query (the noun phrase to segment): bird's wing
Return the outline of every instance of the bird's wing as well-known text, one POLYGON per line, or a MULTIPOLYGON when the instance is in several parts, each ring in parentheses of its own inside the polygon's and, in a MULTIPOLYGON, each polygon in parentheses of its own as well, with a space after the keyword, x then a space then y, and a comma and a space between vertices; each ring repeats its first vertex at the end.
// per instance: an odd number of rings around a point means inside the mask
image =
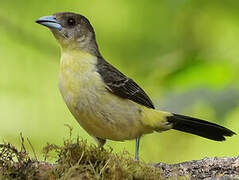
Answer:
POLYGON ((98 61, 97 66, 98 72, 101 76, 107 88, 110 92, 123 98, 126 98, 131 100, 137 103, 145 106, 150 108, 154 108, 154 106, 152 102, 145 92, 131 79, 127 77, 114 67, 107 62, 102 58, 98 58, 98 61))

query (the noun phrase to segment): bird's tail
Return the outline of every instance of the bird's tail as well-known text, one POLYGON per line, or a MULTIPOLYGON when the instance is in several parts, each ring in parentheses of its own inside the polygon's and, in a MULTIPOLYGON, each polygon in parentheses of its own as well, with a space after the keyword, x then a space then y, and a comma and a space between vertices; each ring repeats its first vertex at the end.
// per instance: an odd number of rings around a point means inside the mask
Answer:
POLYGON ((177 114, 173 114, 170 116, 166 117, 169 123, 172 123, 172 127, 173 129, 189 133, 193 134, 206 138, 217 141, 224 141, 225 139, 224 135, 225 136, 231 136, 235 134, 234 132, 229 129, 219 125, 203 120, 202 120, 195 118, 177 114))
POLYGON ((206 138, 217 141, 222 141, 226 140, 224 136, 231 136, 235 134, 235 133, 227 128, 224 127, 207 121, 187 116, 176 114, 166 112, 162 111, 158 111, 153 109, 145 108, 144 113, 144 117, 142 118, 142 122, 146 125, 151 127, 156 131, 162 131, 170 129, 173 129, 197 135, 206 138))

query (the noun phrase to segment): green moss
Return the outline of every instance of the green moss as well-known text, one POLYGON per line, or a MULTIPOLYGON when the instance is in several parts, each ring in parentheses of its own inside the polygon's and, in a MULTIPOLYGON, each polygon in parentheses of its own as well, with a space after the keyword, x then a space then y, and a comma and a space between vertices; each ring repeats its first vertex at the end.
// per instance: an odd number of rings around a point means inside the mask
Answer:
POLYGON ((24 148, 20 148, 22 149, 20 151, 15 148, 15 147, 8 143, 9 144, 1 144, 0 147, 0 179, 20 179, 18 180, 26 179, 26 177, 29 179, 33 179, 33 178, 37 173, 38 171, 37 166, 34 165, 36 162, 32 160, 31 159, 28 155, 24 148))
POLYGON ((52 151, 56 151, 56 154, 59 156, 56 164, 53 168, 51 172, 55 177, 65 179, 77 179, 81 178, 92 179, 157 179, 162 176, 160 176, 160 170, 151 166, 146 166, 145 164, 137 162, 132 159, 126 151, 120 154, 113 154, 111 149, 101 149, 93 145, 87 145, 86 141, 77 139, 76 142, 72 142, 72 140, 65 141, 63 146, 59 147, 53 145, 49 145, 44 148, 45 155, 52 151))
POLYGON ((107 149, 99 148, 92 144, 88 145, 86 140, 81 140, 78 138, 72 139, 70 130, 70 138, 64 141, 62 146, 52 144, 48 144, 43 150, 43 154, 45 158, 45 162, 40 162, 30 157, 24 146, 24 140, 22 137, 22 146, 19 150, 9 143, 0 145, 0 179, 52 179, 72 180, 77 179, 161 179, 160 169, 143 163, 134 161, 127 151, 119 154, 113 154, 111 148, 107 149), (54 155, 56 160, 54 164, 48 163, 48 162, 54 155))

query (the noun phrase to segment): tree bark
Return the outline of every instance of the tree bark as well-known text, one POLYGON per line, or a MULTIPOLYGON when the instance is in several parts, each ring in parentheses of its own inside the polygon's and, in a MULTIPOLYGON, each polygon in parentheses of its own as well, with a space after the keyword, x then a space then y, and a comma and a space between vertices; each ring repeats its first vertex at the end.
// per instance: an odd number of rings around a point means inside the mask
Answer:
POLYGON ((177 164, 168 164, 162 163, 154 164, 154 166, 162 169, 163 176, 167 178, 176 178, 182 176, 186 177, 185 176, 189 177, 189 179, 205 180, 209 180, 213 179, 222 180, 238 179, 239 180, 239 157, 214 157, 208 158, 209 157, 200 160, 197 160, 189 161, 177 164))

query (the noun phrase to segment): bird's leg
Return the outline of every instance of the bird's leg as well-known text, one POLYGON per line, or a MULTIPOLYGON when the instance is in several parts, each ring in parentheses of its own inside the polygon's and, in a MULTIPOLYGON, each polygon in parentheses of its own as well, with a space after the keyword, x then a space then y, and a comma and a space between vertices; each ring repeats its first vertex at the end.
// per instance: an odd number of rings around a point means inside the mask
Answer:
POLYGON ((134 158, 137 162, 139 159, 138 160, 139 147, 140 141, 140 137, 137 137, 136 140, 136 147, 135 158, 134 158))
POLYGON ((99 148, 103 149, 103 147, 106 142, 106 140, 101 138, 92 136, 95 141, 97 144, 99 148))

